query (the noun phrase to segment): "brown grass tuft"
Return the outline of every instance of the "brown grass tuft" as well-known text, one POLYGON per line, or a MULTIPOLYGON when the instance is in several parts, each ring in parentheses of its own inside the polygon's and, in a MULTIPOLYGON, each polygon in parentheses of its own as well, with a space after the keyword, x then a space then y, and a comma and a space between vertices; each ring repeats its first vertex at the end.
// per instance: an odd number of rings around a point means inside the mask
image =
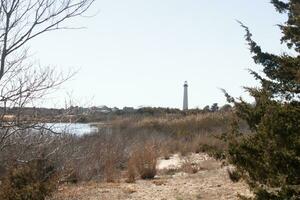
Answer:
POLYGON ((127 177, 125 181, 128 183, 134 183, 136 179, 136 173, 134 159, 133 157, 130 157, 128 162, 127 171, 127 177))
POLYGON ((151 179, 155 177, 157 171, 156 170, 157 157, 158 157, 156 150, 155 145, 148 142, 144 146, 140 146, 133 152, 132 157, 135 168, 136 166, 137 171, 142 179, 151 179))
POLYGON ((181 168, 182 170, 183 171, 190 174, 194 174, 198 172, 200 169, 200 168, 199 164, 192 161, 191 159, 187 158, 186 158, 182 164, 181 168))

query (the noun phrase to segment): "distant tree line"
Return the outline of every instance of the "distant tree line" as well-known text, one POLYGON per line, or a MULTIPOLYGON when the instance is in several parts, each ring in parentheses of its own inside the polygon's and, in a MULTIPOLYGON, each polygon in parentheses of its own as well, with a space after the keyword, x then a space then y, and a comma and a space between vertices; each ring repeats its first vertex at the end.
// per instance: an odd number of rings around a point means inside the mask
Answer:
MULTIPOLYGON (((85 122, 106 121, 110 118, 116 116, 141 115, 146 116, 150 116, 173 115, 171 114, 180 115, 185 115, 206 113, 215 112, 227 112, 232 110, 232 105, 226 104, 221 107, 220 108, 216 102, 210 106, 208 105, 202 109, 198 108, 192 109, 185 111, 175 108, 149 107, 143 107, 139 108, 127 107, 120 109, 116 107, 110 108, 106 106, 96 107, 91 107, 87 108, 78 106, 71 106, 68 108, 50 108, 28 107, 22 107, 22 119, 26 120, 35 119, 33 120, 49 121, 49 122, 58 120, 63 121, 69 121, 71 119, 77 122, 85 122)), ((19 107, 6 108, 0 107, 0 114, 11 115, 17 115, 20 111, 19 107)))

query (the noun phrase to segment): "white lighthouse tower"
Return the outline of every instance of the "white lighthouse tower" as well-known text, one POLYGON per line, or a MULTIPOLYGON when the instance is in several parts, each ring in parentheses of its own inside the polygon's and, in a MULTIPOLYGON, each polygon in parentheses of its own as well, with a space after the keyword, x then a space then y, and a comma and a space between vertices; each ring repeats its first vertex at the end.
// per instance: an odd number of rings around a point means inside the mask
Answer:
POLYGON ((186 80, 184 83, 184 89, 183 104, 183 110, 188 110, 188 84, 186 80))

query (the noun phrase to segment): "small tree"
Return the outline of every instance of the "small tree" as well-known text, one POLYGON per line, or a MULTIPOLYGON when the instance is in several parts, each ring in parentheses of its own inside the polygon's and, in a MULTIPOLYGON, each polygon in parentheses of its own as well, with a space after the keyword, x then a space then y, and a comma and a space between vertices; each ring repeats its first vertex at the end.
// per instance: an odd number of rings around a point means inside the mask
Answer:
POLYGON ((209 105, 206 105, 203 109, 204 112, 210 112, 210 108, 209 105))
MULTIPOLYGON (((84 13, 95 0, 1 0, 0 3, 0 109, 0 153, 13 145, 18 149, 18 142, 22 142, 29 147, 31 143, 35 143, 39 144, 41 141, 31 139, 30 135, 27 130, 37 129, 39 133, 46 128, 33 120, 24 119, 22 112, 24 107, 32 104, 54 90, 72 76, 72 74, 64 75, 56 72, 53 68, 37 66, 28 60, 28 46, 33 39, 50 31, 69 28, 63 24, 67 21, 84 13), (17 112, 11 118, 7 119, 10 108, 16 108, 17 112)), ((0 155, 0 164, 4 163, 2 156, 0 155)))
MULTIPOLYGON (((1 0, 0 3, 0 168, 7 169, 1 171, 8 171, 1 186, 0 199, 22 199, 40 200, 53 191, 52 183, 47 170, 43 170, 43 164, 30 162, 39 158, 53 158, 58 149, 62 147, 63 140, 50 134, 51 130, 40 123, 40 120, 34 117, 25 119, 23 114, 25 106, 32 106, 47 94, 58 88, 63 83, 73 75, 57 73, 53 68, 40 66, 33 63, 28 58, 28 54, 30 41, 39 36, 48 32, 67 28, 64 23, 84 13, 90 7, 94 0, 1 0), (14 107, 14 114, 11 116, 9 110, 14 107), (20 163, 28 163, 28 165, 17 165, 20 163), (15 169, 11 170, 15 165, 19 166, 15 169)), ((5 173, 1 173, 1 180, 5 173)), ((33 112, 32 116, 36 116, 33 112)))
POLYGON ((284 2, 277 0, 272 0, 272 3, 278 12, 288 14, 288 21, 283 25, 279 25, 283 35, 281 41, 294 50, 296 55, 292 56, 286 53, 279 55, 263 52, 259 46, 252 39, 252 35, 247 27, 241 24, 246 31, 246 39, 250 47, 255 63, 263 66, 264 77, 254 71, 250 71, 261 84, 261 88, 245 88, 255 99, 255 104, 248 103, 241 99, 235 100, 226 94, 229 101, 235 104, 236 113, 239 117, 247 122, 250 128, 253 133, 248 136, 244 136, 240 139, 236 136, 240 135, 238 128, 234 125, 233 133, 235 137, 231 138, 229 146, 229 161, 236 166, 239 173, 241 173, 255 194, 255 199, 259 199, 263 200, 268 199, 300 199, 300 104, 299 100, 300 96, 300 0, 291 0, 284 2))
POLYGON ((219 109, 218 103, 213 103, 215 104, 212 104, 210 111, 211 109, 211 112, 217 112, 219 109))

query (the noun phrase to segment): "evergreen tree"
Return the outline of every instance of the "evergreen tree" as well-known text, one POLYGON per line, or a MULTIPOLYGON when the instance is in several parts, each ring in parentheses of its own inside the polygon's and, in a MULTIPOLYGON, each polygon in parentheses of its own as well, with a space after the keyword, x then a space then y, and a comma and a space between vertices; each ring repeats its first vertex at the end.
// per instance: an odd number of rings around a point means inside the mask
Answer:
POLYGON ((210 112, 210 107, 211 106, 207 105, 203 108, 203 112, 206 112, 204 113, 209 112, 210 112))
POLYGON ((240 133, 236 124, 233 129, 229 145, 229 161, 236 166, 238 171, 245 179, 255 194, 254 199, 264 200, 269 199, 300 199, 300 91, 300 0, 290 0, 285 2, 278 0, 272 0, 271 2, 279 13, 283 14, 287 14, 288 18, 285 24, 279 26, 283 34, 281 42, 285 44, 295 52, 293 56, 286 53, 279 55, 263 52, 260 46, 252 39, 252 35, 247 27, 241 24, 246 31, 246 41, 248 42, 255 63, 263 66, 263 75, 253 71, 251 71, 255 78, 260 81, 262 87, 256 88, 245 88, 255 100, 254 104, 247 103, 241 98, 236 100, 226 94, 228 101, 234 103, 237 116, 247 122, 250 128, 253 133, 246 136, 240 133))
POLYGON ((217 112, 219 109, 219 107, 217 103, 213 103, 210 109, 212 113, 213 112, 217 112))

